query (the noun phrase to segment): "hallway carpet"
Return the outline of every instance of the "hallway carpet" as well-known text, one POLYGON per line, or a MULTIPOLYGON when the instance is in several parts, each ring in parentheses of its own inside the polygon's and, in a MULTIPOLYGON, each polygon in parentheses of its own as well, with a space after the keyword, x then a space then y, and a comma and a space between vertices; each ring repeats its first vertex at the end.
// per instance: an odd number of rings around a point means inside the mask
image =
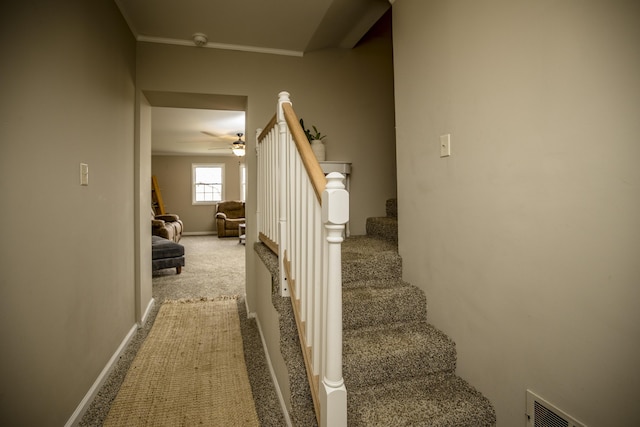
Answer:
POLYGON ((104 425, 110 427, 137 426, 218 425, 248 427, 259 425, 245 364, 236 299, 231 297, 212 300, 168 301, 162 304, 150 333, 136 356, 112 405, 104 425))
POLYGON ((82 419, 79 426, 101 426, 137 353, 153 325, 161 303, 166 300, 207 298, 213 299, 225 296, 240 296, 236 299, 244 350, 245 362, 260 425, 266 427, 278 427, 286 425, 278 399, 272 382, 258 329, 254 319, 248 319, 244 300, 245 288, 245 246, 238 244, 238 238, 217 239, 217 236, 184 236, 179 243, 185 246, 186 265, 180 275, 175 275, 175 269, 160 270, 153 275, 153 295, 156 303, 143 327, 139 329, 123 353, 82 419))

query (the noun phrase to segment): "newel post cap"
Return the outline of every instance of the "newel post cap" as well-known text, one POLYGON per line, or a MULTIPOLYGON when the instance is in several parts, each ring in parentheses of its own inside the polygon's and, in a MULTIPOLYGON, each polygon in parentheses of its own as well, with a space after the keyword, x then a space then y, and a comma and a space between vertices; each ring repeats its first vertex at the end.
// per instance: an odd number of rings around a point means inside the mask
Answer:
POLYGON ((346 224, 349 220, 349 195, 343 183, 344 176, 337 172, 333 172, 327 175, 327 184, 322 195, 322 219, 324 223, 338 224, 346 224))

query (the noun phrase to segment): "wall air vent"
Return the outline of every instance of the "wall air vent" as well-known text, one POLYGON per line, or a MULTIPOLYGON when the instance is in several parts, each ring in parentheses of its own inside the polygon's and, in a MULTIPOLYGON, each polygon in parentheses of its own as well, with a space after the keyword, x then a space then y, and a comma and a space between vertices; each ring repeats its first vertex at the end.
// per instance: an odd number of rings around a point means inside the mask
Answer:
POLYGON ((586 425, 576 420, 575 419, 529 390, 527 390, 527 427, 586 427, 586 425))

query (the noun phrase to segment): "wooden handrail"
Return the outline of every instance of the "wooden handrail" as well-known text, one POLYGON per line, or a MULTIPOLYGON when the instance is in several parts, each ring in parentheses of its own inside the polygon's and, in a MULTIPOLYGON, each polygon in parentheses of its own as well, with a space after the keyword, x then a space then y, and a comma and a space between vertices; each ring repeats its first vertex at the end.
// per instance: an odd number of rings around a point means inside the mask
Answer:
POLYGON ((258 143, 262 143, 261 142, 266 136, 275 126, 277 122, 277 116, 275 113, 274 115, 263 130, 262 131, 258 137, 258 143))
POLYGON ((321 204, 322 194, 326 186, 327 182, 326 178, 311 148, 307 138, 290 103, 283 103, 282 107, 284 112, 285 119, 289 128, 310 180, 319 203, 321 204))

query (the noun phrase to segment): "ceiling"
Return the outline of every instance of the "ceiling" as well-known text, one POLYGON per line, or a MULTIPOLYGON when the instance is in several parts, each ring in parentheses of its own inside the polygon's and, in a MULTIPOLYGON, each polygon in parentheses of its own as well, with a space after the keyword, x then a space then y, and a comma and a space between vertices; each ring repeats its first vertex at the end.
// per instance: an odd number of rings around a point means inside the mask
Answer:
POLYGON ((174 155, 178 154, 187 155, 196 155, 203 154, 220 156, 231 155, 231 144, 239 138, 238 133, 243 134, 245 127, 245 111, 214 110, 186 108, 153 107, 152 114, 152 152, 157 155, 174 155))
MULTIPOLYGON (((226 49, 296 56, 302 56, 307 52, 328 48, 352 49, 366 33, 390 7, 390 0, 232 0, 115 0, 137 41, 194 46, 193 35, 197 33, 205 34, 207 38, 204 48, 226 49)), ((152 150, 154 154, 184 154, 231 155, 230 144, 237 139, 236 133, 244 131, 244 111, 229 111, 227 107, 216 110, 189 108, 174 108, 157 103, 150 99, 152 109, 152 150)), ((184 103, 191 107, 195 105, 184 103)))

